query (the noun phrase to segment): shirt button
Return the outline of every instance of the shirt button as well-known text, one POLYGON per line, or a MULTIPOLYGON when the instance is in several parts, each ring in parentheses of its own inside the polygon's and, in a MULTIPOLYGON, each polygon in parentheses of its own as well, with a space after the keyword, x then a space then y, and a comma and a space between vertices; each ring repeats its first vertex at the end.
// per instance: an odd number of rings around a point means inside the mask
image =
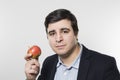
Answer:
POLYGON ((63 75, 66 76, 68 72, 66 71, 64 71, 63 75))
POLYGON ((64 75, 67 75, 67 72, 64 72, 64 75))

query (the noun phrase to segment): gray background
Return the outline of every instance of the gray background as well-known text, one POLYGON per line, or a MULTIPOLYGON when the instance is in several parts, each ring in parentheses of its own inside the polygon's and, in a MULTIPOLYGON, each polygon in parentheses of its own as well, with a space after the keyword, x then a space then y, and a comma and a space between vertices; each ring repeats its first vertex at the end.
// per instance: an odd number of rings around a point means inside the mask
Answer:
POLYGON ((44 24, 44 19, 47 14, 52 11, 59 8, 64 8, 68 9, 73 13, 74 13, 78 20, 79 30, 80 28, 79 35, 79 42, 83 44, 89 48, 108 55, 114 56, 116 59, 119 70, 120 70, 120 41, 120 0, 0 0, 0 80, 23 80, 25 79, 24 68, 25 62, 24 57, 29 46, 36 44, 40 46, 42 50, 42 55, 41 55, 39 60, 42 66, 42 64, 43 60, 49 55, 54 54, 49 46, 45 31, 44 24))

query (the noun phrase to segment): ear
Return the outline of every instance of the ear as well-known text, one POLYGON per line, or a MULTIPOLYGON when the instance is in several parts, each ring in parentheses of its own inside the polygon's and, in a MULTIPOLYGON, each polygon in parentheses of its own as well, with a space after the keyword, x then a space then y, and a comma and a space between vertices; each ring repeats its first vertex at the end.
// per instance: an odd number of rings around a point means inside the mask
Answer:
POLYGON ((46 29, 46 34, 48 40, 48 33, 46 29))
POLYGON ((47 38, 48 40, 48 34, 46 32, 47 38))
POLYGON ((78 34, 75 35, 77 42, 78 40, 78 34))

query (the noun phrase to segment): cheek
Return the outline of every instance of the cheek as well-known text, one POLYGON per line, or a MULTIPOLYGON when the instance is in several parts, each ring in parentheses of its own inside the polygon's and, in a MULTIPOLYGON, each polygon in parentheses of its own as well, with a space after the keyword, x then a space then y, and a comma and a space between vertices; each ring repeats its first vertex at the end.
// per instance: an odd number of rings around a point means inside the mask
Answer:
POLYGON ((77 44, 77 40, 75 36, 70 36, 66 39, 66 43, 70 46, 76 45, 77 44))
POLYGON ((51 47, 54 46, 55 43, 53 39, 48 39, 49 41, 49 43, 51 47))
POLYGON ((77 38, 73 35, 68 36, 63 38, 68 42, 74 42, 76 39, 77 38))

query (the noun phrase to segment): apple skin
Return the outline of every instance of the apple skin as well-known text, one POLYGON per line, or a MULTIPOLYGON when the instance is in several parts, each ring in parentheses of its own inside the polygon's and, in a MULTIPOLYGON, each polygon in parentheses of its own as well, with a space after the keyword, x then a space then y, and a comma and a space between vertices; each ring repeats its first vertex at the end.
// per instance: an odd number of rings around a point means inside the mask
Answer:
POLYGON ((41 50, 39 46, 35 45, 33 45, 33 46, 29 48, 27 52, 28 54, 32 54, 32 58, 34 59, 38 59, 41 54, 41 50))

